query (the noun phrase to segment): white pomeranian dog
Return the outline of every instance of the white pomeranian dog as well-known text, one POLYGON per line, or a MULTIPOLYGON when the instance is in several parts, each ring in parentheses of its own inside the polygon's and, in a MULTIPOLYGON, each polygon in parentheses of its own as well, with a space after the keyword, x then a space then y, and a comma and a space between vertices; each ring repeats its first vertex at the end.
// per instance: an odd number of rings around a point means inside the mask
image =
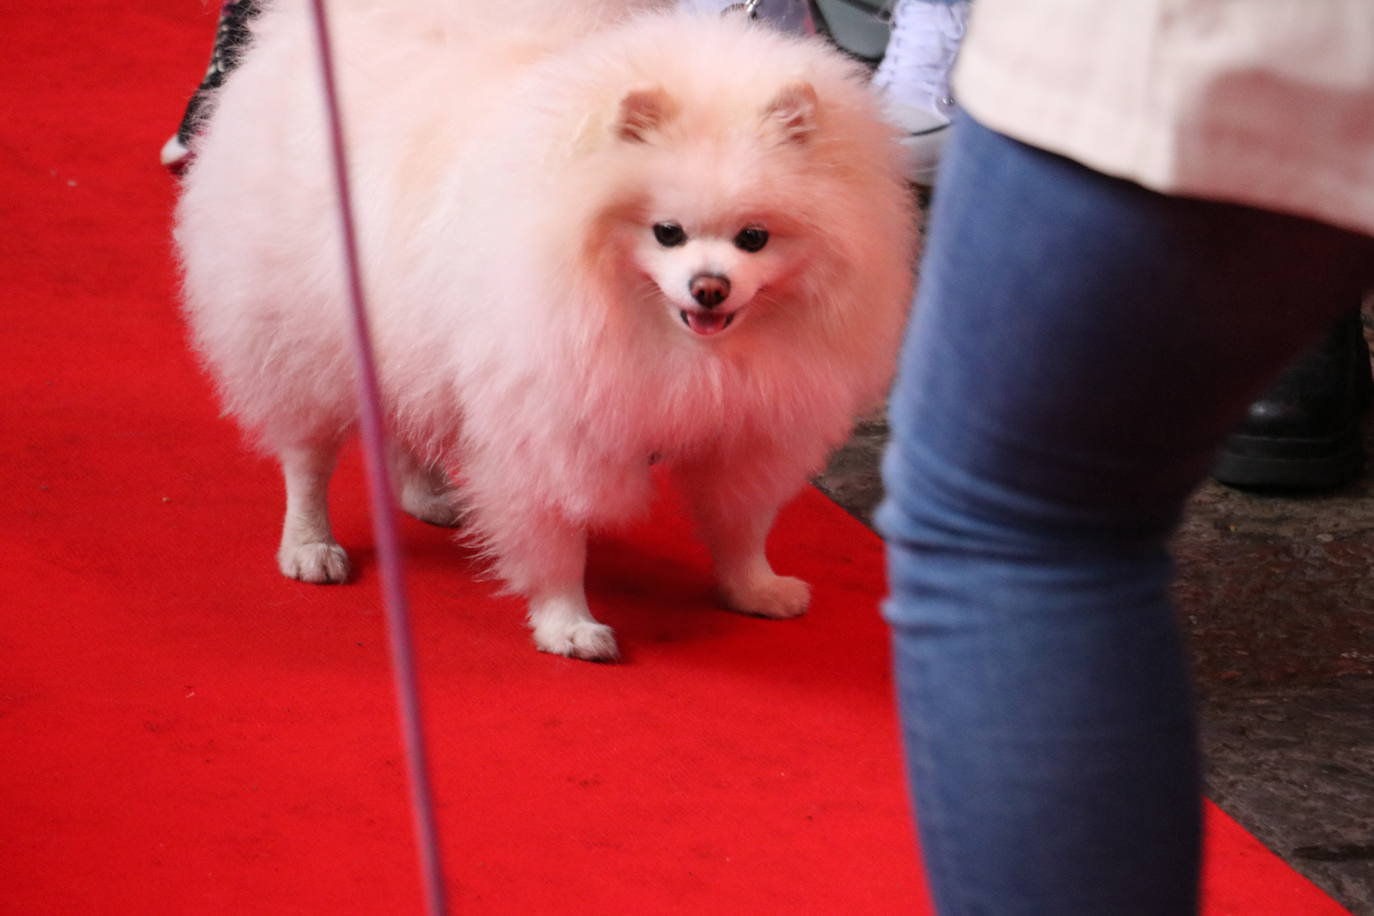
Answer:
MULTIPOLYGON (((764 544, 776 513, 888 387, 912 285, 915 224, 891 129, 883 124, 861 69, 819 41, 789 37, 735 15, 694 15, 630 0, 334 0, 331 9, 365 281, 401 503, 410 514, 441 525, 462 521, 510 590, 524 595, 537 648, 594 661, 618 657, 614 633, 591 615, 583 586, 587 532, 627 521, 649 505, 656 463, 685 490, 712 556, 724 604, 743 613, 786 619, 807 609, 808 585, 771 569, 764 544)), ((284 471, 287 507, 277 563, 286 576, 319 584, 344 581, 350 563, 330 531, 326 495, 337 453, 358 417, 345 281, 312 27, 303 0, 278 0, 255 22, 253 44, 218 98, 177 205, 175 235, 184 270, 185 316, 227 410, 284 471)))

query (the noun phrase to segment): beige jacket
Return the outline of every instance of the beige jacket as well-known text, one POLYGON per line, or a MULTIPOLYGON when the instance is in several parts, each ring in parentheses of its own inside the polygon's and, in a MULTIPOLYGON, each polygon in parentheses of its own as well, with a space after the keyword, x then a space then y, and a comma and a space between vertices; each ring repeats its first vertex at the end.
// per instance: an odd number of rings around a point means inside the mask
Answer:
POLYGON ((984 124, 1018 139, 1160 191, 1236 202, 1307 216, 1374 235, 1374 0, 977 0, 954 84, 961 105, 984 124))

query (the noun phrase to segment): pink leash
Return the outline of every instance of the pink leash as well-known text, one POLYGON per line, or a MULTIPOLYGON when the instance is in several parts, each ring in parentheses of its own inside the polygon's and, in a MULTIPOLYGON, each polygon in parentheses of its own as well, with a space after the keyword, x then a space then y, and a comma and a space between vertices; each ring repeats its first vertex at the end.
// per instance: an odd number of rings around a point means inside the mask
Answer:
POLYGON ((377 553, 401 725, 411 787, 412 809, 428 916, 444 916, 448 910, 418 689, 405 584, 395 521, 395 507, 389 477, 378 378, 369 332, 357 245, 345 143, 324 0, 311 0, 328 118, 353 328, 359 383, 360 432, 367 467, 377 553))

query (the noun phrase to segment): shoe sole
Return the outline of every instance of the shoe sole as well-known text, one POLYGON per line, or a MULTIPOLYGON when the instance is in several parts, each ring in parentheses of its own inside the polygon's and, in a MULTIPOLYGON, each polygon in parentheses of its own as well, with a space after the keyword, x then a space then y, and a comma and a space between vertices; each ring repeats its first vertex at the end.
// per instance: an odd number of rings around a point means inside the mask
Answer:
POLYGON ((948 135, 949 123, 904 136, 899 143, 903 157, 902 162, 903 170, 908 181, 924 187, 933 187, 938 171, 938 167, 948 135))
POLYGON ((1234 434, 1228 440, 1211 475, 1220 483, 1239 489, 1266 490, 1332 490, 1347 484, 1357 476, 1363 462, 1360 427, 1354 426, 1336 436, 1318 439, 1283 440, 1234 434))

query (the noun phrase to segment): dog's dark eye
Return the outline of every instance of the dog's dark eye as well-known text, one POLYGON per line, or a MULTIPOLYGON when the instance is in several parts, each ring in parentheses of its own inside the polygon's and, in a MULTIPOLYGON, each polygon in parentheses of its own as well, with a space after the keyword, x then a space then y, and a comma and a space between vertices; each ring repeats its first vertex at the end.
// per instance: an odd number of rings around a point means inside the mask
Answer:
POLYGON ((743 229, 737 234, 733 241, 736 247, 747 252, 756 252, 764 248, 769 239, 768 231, 760 227, 751 226, 743 229))
POLYGON ((687 239, 686 233, 679 224, 668 222, 664 222, 653 225, 653 233, 658 242, 665 247, 674 247, 684 244, 687 239))

